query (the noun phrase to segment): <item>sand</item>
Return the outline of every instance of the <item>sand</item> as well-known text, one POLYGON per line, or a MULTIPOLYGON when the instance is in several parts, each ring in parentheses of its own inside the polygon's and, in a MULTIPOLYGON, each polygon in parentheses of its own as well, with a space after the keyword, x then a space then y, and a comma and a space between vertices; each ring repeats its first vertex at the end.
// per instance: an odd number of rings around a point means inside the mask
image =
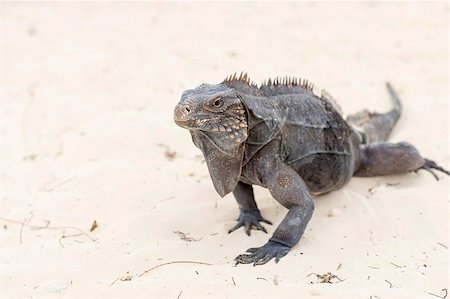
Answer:
POLYGON ((287 211, 273 200, 267 190, 256 188, 257 201, 264 216, 276 225, 267 227, 269 235, 254 230, 250 238, 241 230, 228 234, 238 215, 237 205, 231 195, 221 198, 215 193, 200 152, 192 143, 188 132, 173 124, 172 112, 183 91, 205 82, 216 83, 235 71, 246 70, 257 83, 270 76, 300 76, 326 88, 339 102, 345 112, 350 113, 366 108, 382 112, 390 107, 384 81, 390 80, 404 101, 404 113, 390 140, 412 142, 426 156, 449 168, 448 27, 449 8, 447 3, 136 3, 10 3, 0 4, 0 256, 1 260, 0 297, 136 297, 199 298, 275 297, 308 298, 437 298, 431 294, 443 297, 448 286, 448 261, 449 177, 436 181, 427 173, 371 178, 355 178, 342 189, 315 199, 316 211, 301 242, 278 264, 271 262, 264 266, 234 265, 233 258, 248 248, 263 245, 287 211), (325 284, 316 276, 329 272, 337 276, 325 284), (90 232, 94 219, 99 227, 90 232))

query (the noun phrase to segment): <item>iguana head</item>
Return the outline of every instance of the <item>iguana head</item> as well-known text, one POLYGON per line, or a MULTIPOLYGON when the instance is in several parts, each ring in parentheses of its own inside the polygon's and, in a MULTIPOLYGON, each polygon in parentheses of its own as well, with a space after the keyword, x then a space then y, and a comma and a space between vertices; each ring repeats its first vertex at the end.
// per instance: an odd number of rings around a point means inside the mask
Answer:
POLYGON ((224 84, 212 85, 203 84, 197 88, 183 92, 181 99, 175 108, 174 117, 175 123, 186 129, 210 133, 207 135, 215 139, 223 139, 222 143, 228 142, 232 145, 239 144, 245 141, 247 137, 247 123, 245 115, 245 110, 241 99, 232 88, 227 87, 224 84))
POLYGON ((238 182, 240 177, 244 152, 244 147, 248 134, 246 112, 242 98, 238 95, 234 89, 229 87, 224 84, 212 85, 203 84, 197 88, 183 92, 181 99, 175 108, 174 113, 174 119, 177 125, 189 130, 191 134, 195 145, 202 150, 214 185, 218 193, 223 196, 232 191, 238 182))

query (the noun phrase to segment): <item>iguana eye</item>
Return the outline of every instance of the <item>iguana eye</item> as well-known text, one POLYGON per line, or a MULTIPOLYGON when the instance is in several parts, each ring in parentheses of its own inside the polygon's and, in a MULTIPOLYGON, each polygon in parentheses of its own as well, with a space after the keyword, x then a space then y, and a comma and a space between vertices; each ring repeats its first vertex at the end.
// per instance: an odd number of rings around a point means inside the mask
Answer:
POLYGON ((223 105, 223 101, 222 97, 217 97, 219 98, 214 99, 212 103, 214 107, 218 108, 222 106, 223 105))

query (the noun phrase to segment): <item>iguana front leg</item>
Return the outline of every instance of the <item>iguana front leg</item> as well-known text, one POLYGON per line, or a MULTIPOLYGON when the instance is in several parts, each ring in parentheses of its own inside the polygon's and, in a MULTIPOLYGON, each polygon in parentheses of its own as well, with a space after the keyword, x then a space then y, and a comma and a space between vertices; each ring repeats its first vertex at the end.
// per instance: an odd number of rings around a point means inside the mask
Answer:
POLYGON ((238 223, 231 229, 230 228, 229 233, 234 231, 244 225, 246 233, 250 236, 250 231, 253 226, 258 230, 261 230, 267 233, 266 229, 259 222, 264 222, 271 225, 272 223, 262 217, 254 199, 253 186, 240 182, 239 181, 233 192, 239 206, 240 212, 239 218, 237 219, 238 223))
POLYGON ((314 205, 309 191, 306 185, 300 176, 291 168, 278 159, 265 166, 259 169, 263 169, 262 174, 263 183, 269 190, 274 198, 289 210, 287 214, 275 231, 272 237, 264 246, 257 248, 251 248, 246 251, 251 254, 241 254, 235 258, 236 264, 242 263, 243 264, 253 263, 255 265, 265 264, 273 258, 277 262, 290 251, 291 248, 298 243, 303 234, 307 224, 311 218, 314 209, 314 205))

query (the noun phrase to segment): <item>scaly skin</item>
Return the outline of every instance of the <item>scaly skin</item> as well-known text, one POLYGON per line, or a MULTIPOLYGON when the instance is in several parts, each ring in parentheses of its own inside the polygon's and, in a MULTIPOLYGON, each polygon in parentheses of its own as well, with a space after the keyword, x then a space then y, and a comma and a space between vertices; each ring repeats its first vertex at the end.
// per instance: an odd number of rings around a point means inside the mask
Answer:
POLYGON ((288 212, 267 243, 260 247, 247 249, 247 254, 238 255, 235 260, 237 264, 262 265, 274 258, 276 263, 283 257, 299 242, 314 211, 314 204, 310 193, 319 194, 326 193, 340 188, 353 176, 374 176, 405 173, 422 169, 429 171, 437 178, 432 168, 450 176, 450 173, 432 161, 422 157, 414 146, 404 142, 394 144, 385 142, 401 113, 401 104, 391 85, 386 84, 393 103, 393 110, 383 114, 362 111, 343 119, 340 110, 326 92, 317 93, 308 81, 289 78, 270 80, 258 87, 246 75, 232 76, 217 85, 202 85, 192 90, 185 91, 174 112, 174 120, 180 126, 189 130, 195 145, 202 150, 215 188, 222 197, 232 191, 240 208, 238 222, 229 232, 244 227, 248 236, 252 228, 266 232, 261 222, 272 224, 262 217, 254 199, 252 184, 267 188, 275 200, 287 208, 288 212))

